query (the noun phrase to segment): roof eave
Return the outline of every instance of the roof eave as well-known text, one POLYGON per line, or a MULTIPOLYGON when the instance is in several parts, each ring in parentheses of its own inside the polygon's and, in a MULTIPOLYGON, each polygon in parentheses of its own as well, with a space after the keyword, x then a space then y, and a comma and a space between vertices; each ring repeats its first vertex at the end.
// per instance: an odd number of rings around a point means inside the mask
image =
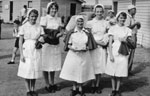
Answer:
POLYGON ((87 1, 83 0, 77 0, 78 2, 85 3, 87 1))

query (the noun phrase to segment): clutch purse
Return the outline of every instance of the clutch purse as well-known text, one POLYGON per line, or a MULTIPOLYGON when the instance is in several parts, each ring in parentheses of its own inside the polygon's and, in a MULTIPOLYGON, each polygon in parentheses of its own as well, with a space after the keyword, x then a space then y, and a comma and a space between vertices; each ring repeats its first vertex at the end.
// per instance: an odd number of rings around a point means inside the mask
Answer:
POLYGON ((42 43, 39 41, 38 40, 35 44, 35 48, 37 49, 41 49, 42 47, 42 43))
POLYGON ((44 30, 46 34, 45 33, 44 39, 46 44, 47 43, 52 45, 56 45, 59 44, 59 38, 57 38, 57 34, 60 32, 57 30, 46 29, 44 30))
POLYGON ((135 49, 136 48, 136 44, 134 40, 131 39, 131 36, 128 36, 126 40, 126 43, 129 49, 135 49))
POLYGON ((125 56, 129 55, 129 50, 127 44, 123 42, 121 42, 121 44, 119 48, 118 53, 121 54, 125 56))

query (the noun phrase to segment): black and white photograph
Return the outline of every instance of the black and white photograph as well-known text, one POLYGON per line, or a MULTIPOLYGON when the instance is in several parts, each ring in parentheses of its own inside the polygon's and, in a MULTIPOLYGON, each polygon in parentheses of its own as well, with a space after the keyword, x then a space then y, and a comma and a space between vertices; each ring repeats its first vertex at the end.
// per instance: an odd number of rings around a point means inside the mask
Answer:
POLYGON ((150 0, 0 0, 0 96, 150 96, 150 0))

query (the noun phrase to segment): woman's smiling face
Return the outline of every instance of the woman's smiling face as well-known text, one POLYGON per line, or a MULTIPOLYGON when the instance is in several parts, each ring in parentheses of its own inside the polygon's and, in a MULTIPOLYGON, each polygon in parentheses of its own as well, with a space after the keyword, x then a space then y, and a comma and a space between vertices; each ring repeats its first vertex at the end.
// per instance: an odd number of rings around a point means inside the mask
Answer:
POLYGON ((95 13, 96 17, 100 17, 99 18, 103 17, 103 15, 104 11, 102 7, 98 7, 95 9, 95 13))
POLYGON ((126 17, 121 14, 120 14, 118 18, 118 22, 120 25, 124 25, 125 21, 126 21, 126 17))
POLYGON ((50 8, 50 14, 51 16, 55 16, 58 10, 54 5, 50 8))
POLYGON ((82 29, 84 26, 84 20, 82 18, 78 18, 80 19, 77 19, 76 24, 78 28, 82 29))
POLYGON ((38 17, 38 14, 37 14, 33 12, 31 12, 29 16, 29 21, 32 25, 35 24, 38 17))

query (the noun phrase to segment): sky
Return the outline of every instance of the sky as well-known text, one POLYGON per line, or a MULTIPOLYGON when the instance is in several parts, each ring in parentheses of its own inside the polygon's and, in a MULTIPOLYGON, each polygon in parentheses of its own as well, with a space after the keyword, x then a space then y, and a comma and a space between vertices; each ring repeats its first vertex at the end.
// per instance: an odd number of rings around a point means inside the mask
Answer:
MULTIPOLYGON (((112 0, 98 0, 99 2, 100 3, 104 5, 111 5, 112 4, 112 0)), ((95 4, 95 0, 84 0, 86 1, 86 5, 94 5, 95 4)))

